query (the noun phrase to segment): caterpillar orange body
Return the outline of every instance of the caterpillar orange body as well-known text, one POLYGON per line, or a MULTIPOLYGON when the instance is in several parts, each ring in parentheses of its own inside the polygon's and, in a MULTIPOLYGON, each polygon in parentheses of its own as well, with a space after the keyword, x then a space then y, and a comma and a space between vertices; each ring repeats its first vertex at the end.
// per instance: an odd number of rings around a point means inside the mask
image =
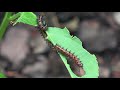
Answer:
POLYGON ((62 49, 59 45, 55 45, 54 48, 58 51, 65 55, 73 60, 75 61, 73 62, 75 62, 77 66, 82 67, 84 66, 82 64, 79 60, 75 55, 68 51, 63 48, 62 49))

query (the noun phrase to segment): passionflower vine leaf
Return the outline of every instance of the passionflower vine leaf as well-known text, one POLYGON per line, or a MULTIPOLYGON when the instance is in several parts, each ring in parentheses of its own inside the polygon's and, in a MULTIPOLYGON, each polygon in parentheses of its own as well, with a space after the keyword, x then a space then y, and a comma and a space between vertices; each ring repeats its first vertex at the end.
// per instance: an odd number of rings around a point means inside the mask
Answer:
MULTIPOLYGON (((85 75, 84 75, 80 77, 76 76, 71 69, 69 64, 67 62, 66 56, 65 56, 59 52, 57 53, 59 54, 67 69, 69 73, 72 78, 98 78, 99 74, 99 69, 97 60, 95 55, 91 54, 86 50, 83 48, 81 40, 75 36, 71 36, 68 29, 66 28, 63 29, 55 27, 47 27, 49 28, 45 31, 47 35, 46 40, 50 41, 53 45, 58 45, 65 49, 66 51, 66 49, 72 53, 74 53, 75 56, 77 56, 83 65, 83 68, 85 72, 85 75)), ((33 26, 37 26, 37 18, 35 14, 31 12, 21 12, 21 16, 16 20, 15 24, 17 24, 19 22, 26 24, 33 25, 33 26)))
POLYGON ((36 23, 37 18, 35 14, 31 12, 18 12, 21 14, 19 18, 18 16, 18 19, 14 22, 13 26, 14 25, 18 23, 22 23, 27 24, 34 26, 37 26, 37 21, 36 23))
MULTIPOLYGON (((51 42, 52 42, 53 45, 58 45, 62 47, 66 50, 66 49, 72 53, 74 53, 75 56, 77 56, 83 65, 83 68, 85 72, 85 75, 81 76, 80 78, 97 78, 99 76, 99 72, 98 63, 96 59, 95 55, 90 54, 88 51, 83 48, 82 43, 76 36, 71 36, 70 33, 69 33, 67 28, 62 29, 60 28, 53 27, 49 27, 47 31, 46 29, 47 37, 47 39, 51 42)), ((73 72, 70 71, 72 71, 69 65, 67 64, 65 56, 64 56, 59 53, 59 54, 68 70, 72 78, 78 78, 80 77, 76 76, 73 72)))

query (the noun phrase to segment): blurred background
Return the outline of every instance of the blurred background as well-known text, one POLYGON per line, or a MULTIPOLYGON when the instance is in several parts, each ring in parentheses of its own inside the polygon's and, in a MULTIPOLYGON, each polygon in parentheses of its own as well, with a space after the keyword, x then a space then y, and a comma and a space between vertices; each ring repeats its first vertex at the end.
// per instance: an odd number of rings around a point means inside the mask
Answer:
MULTIPOLYGON (((37 15, 41 14, 39 13, 44 13, 47 17, 48 26, 53 26, 63 28, 63 27, 67 27, 71 33, 71 34, 75 35, 80 38, 80 39, 83 43, 84 48, 90 52, 91 53, 95 54, 99 63, 100 73, 100 78, 120 78, 120 12, 33 12, 37 15)), ((70 76, 67 70, 58 54, 49 47, 40 34, 40 32, 36 30, 36 28, 31 26, 19 23, 20 24, 15 25, 14 27, 10 25, 7 30, 2 41, 0 43, 0 70, 4 72, 7 76, 7 77, 20 78, 70 78, 70 76)), ((1 22, 4 16, 4 12, 0 12, 0 22, 1 22)))

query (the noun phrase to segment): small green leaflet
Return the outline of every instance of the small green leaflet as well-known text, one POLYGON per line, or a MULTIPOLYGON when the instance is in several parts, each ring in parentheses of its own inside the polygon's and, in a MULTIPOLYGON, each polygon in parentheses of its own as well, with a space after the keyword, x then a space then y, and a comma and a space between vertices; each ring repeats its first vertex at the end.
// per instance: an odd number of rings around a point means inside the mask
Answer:
MULTIPOLYGON (((98 78, 99 74, 99 70, 98 63, 96 59, 96 56, 91 54, 86 50, 83 48, 82 43, 79 38, 78 38, 75 36, 71 36, 68 29, 66 28, 63 29, 55 27, 48 27, 48 29, 46 31, 47 36, 46 39, 50 41, 54 45, 58 44, 59 45, 65 49, 66 49, 72 52, 73 53, 75 53, 73 54, 79 58, 79 59, 83 64, 83 68, 85 72, 85 73, 86 74, 81 77, 76 76, 71 69, 69 65, 68 63, 67 65, 67 62, 66 57, 61 54, 58 51, 58 55, 59 54, 67 69, 69 73, 72 78, 98 78)), ((16 23, 20 22, 31 25, 36 26, 37 26, 37 21, 36 23, 37 18, 36 15, 31 12, 22 12, 20 17, 16 20, 15 24, 18 24, 16 23)))
POLYGON ((17 19, 13 25, 17 24, 15 23, 21 23, 19 22, 26 24, 32 25, 33 26, 37 26, 36 18, 37 20, 37 18, 35 14, 31 12, 18 12, 21 14, 19 18, 17 19))

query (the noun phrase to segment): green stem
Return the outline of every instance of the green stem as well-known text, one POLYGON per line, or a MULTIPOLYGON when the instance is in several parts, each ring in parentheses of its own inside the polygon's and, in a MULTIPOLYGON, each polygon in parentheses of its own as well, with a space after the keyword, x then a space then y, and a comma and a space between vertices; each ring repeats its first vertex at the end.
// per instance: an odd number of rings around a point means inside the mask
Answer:
POLYGON ((0 27, 0 42, 9 24, 9 19, 11 15, 12 17, 13 12, 6 12, 3 20, 0 27))

